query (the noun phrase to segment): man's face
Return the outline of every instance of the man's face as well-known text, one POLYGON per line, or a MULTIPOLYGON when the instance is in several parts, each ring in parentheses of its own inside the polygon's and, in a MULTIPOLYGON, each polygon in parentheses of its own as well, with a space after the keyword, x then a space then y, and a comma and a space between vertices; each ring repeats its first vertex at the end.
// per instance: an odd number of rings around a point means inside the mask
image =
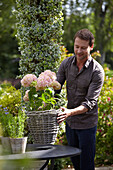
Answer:
POLYGON ((89 58, 90 52, 92 49, 89 45, 89 41, 83 40, 78 37, 75 39, 74 46, 74 52, 78 60, 82 60, 86 58, 87 60, 88 56, 89 58))

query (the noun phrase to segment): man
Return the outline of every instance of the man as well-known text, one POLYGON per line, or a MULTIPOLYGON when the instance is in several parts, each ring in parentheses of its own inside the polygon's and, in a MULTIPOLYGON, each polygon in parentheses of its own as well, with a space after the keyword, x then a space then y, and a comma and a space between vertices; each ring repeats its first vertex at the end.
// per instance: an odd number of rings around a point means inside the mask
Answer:
POLYGON ((95 144, 96 133, 98 118, 98 111, 97 102, 104 80, 104 72, 102 66, 95 60, 91 57, 90 52, 93 48, 94 42, 94 37, 92 33, 87 29, 83 29, 78 31, 75 35, 74 40, 74 50, 75 56, 70 57, 65 59, 61 64, 59 68, 57 76, 57 80, 63 85, 66 79, 67 97, 68 101, 67 108, 61 108, 62 112, 58 114, 58 123, 60 123, 65 120, 66 120, 66 133, 68 144, 71 146, 81 148, 82 152, 80 156, 73 157, 71 158, 73 165, 76 170, 94 170, 95 144))

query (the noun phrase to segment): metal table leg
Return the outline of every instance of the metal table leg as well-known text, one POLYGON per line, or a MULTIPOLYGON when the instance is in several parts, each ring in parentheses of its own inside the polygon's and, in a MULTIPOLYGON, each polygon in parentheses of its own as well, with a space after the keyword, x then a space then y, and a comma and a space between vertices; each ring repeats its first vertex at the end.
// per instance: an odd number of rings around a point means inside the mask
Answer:
MULTIPOLYGON (((54 170, 54 159, 51 159, 51 164, 49 168, 49 170, 54 170)), ((48 165, 49 161, 49 158, 45 163, 40 169, 40 170, 44 170, 44 168, 48 165)))
POLYGON ((44 170, 44 168, 48 165, 49 161, 49 158, 45 163, 40 169, 40 170, 44 170))
POLYGON ((54 170, 54 159, 51 159, 51 163, 50 168, 49 170, 54 170))

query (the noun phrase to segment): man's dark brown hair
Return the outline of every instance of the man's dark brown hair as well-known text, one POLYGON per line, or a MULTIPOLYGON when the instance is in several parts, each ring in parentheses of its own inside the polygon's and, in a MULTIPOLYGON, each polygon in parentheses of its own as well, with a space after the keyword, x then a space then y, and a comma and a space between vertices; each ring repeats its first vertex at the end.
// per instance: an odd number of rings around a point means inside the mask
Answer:
POLYGON ((87 29, 82 29, 80 30, 76 33, 74 37, 74 42, 77 37, 78 37, 83 40, 89 41, 90 48, 94 43, 94 37, 92 33, 87 29))

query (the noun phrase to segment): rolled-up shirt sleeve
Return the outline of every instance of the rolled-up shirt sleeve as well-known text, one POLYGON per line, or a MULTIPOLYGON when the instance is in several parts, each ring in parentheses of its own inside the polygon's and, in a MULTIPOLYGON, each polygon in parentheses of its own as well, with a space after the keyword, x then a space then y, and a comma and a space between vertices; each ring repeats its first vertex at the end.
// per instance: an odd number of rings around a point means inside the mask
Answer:
POLYGON ((99 69, 98 69, 93 72, 93 74, 91 82, 89 86, 87 94, 84 101, 80 104, 84 106, 89 110, 93 109, 93 108, 96 104, 100 93, 102 88, 102 86, 104 82, 104 72, 103 68, 99 69))
POLYGON ((61 89, 59 90, 55 90, 55 94, 57 93, 61 93, 60 92, 64 83, 66 79, 65 72, 65 64, 64 66, 65 62, 65 59, 61 64, 57 73, 57 80, 61 85, 61 89))

